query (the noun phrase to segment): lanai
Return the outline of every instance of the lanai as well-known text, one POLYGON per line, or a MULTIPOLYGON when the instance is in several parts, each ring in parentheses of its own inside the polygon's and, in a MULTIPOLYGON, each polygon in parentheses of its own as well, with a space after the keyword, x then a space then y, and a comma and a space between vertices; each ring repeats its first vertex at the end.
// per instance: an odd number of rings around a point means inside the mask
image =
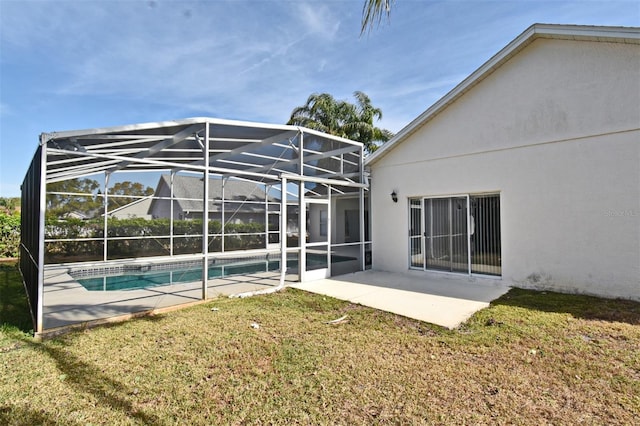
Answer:
MULTIPOLYGON (((289 273, 294 272, 293 279, 303 282, 332 275, 332 268, 341 273, 365 269, 371 244, 365 240, 366 179, 363 167, 363 144, 300 127, 203 118, 49 133, 43 134, 22 186, 22 233, 20 266, 28 292, 36 333, 44 333, 49 327, 46 318, 48 302, 56 297, 55 292, 75 290, 78 296, 88 291, 75 280, 84 274, 105 277, 114 272, 161 270, 179 262, 200 267, 198 300, 211 297, 212 264, 229 264, 228 258, 274 259, 278 274, 267 277, 276 285, 259 287, 268 289, 281 287, 289 273), (170 209, 167 218, 133 219, 126 223, 110 217, 109 211, 150 195, 117 192, 115 183, 157 182, 161 174, 168 174, 171 181, 176 176, 198 177, 202 187, 203 200, 189 200, 203 207, 200 219, 178 220, 170 209), (265 199, 225 199, 224 184, 230 180, 251 182, 261 189, 265 199), (229 218, 250 204, 252 211, 264 211, 264 221, 233 226, 229 218), (204 199, 211 185, 222 185, 222 197, 204 199), (220 221, 206 220, 214 208, 223 212, 220 221), (349 229, 349 239, 344 238, 345 227, 349 229)), ((119 303, 132 298, 132 291, 87 293, 91 309, 85 310, 96 319, 148 309, 146 304, 119 303), (102 308, 122 304, 116 310, 102 308)), ((177 288, 157 286, 151 290, 156 293, 176 295, 183 283, 169 282, 177 288)), ((171 191, 169 196, 150 196, 163 201, 172 209, 176 201, 171 191)), ((193 301, 193 297, 178 298, 175 303, 193 301)), ((264 272, 272 272, 273 263, 264 272)))

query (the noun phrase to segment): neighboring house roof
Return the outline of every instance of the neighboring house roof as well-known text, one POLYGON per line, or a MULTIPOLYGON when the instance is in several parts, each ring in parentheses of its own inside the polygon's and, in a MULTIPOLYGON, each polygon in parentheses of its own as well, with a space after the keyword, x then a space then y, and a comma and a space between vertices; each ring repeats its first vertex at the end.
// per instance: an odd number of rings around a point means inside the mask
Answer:
POLYGON ((530 27, 439 100, 402 129, 390 140, 365 159, 365 165, 369 166, 378 161, 415 131, 429 121, 473 87, 484 79, 535 40, 540 38, 570 40, 591 41, 640 44, 640 28, 634 27, 615 27, 544 24, 535 24, 530 27))
POLYGON ((90 218, 92 216, 89 216, 89 215, 79 211, 72 211, 70 212, 66 213, 64 217, 68 218, 85 220, 90 218))
MULTIPOLYGON (((203 211, 203 205, 202 201, 204 190, 204 186, 203 182, 200 178, 196 177, 180 175, 174 175, 173 182, 173 194, 175 201, 183 211, 195 212, 199 212, 203 211)), ((265 185, 258 183, 240 180, 226 179, 224 186, 225 201, 265 201, 265 185)), ((222 200, 222 179, 211 179, 209 186, 209 200, 222 200)), ((162 196, 168 196, 170 189, 171 179, 170 175, 162 175, 158 183, 156 190, 155 195, 166 194, 162 196)), ((210 212, 217 212, 221 210, 220 203, 210 202, 209 207, 210 212)), ((256 204, 247 204, 243 211, 251 210, 250 206, 254 206, 259 209, 256 204)), ((160 200, 153 200, 149 208, 149 212, 153 209, 153 205, 160 200)), ((269 201, 277 201, 273 196, 269 195, 269 201)))
POLYGON ((152 196, 147 196, 115 209, 108 212, 108 216, 112 217, 121 218, 132 218, 136 217, 141 218, 150 218, 149 209, 152 203, 152 196))

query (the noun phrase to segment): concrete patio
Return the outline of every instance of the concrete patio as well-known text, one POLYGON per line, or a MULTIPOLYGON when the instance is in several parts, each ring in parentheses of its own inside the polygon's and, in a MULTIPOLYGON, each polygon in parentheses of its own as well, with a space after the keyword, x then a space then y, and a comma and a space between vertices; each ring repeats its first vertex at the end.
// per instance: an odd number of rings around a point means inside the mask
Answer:
POLYGON ((481 277, 474 277, 437 273, 427 273, 419 271, 408 271, 402 274, 369 270, 312 282, 291 284, 290 287, 325 295, 442 326, 450 329, 455 328, 479 310, 489 306, 490 302, 505 294, 510 289, 501 280, 481 277))

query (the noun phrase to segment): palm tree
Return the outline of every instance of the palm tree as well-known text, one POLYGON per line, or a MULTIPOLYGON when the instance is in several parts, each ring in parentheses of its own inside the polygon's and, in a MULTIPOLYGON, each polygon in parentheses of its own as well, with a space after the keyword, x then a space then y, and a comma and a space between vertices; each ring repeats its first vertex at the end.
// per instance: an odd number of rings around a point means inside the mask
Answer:
POLYGON ((349 104, 351 110, 349 121, 344 124, 343 131, 347 138, 362 142, 365 146, 366 150, 370 153, 376 150, 380 143, 384 143, 393 137, 393 133, 385 129, 381 129, 373 125, 374 121, 382 119, 382 112, 380 108, 373 107, 370 98, 363 92, 357 91, 353 93, 357 103, 356 105, 349 104))
POLYGON ((358 104, 352 104, 346 101, 338 101, 331 95, 326 93, 310 95, 305 105, 294 108, 287 124, 298 125, 364 143, 366 152, 370 153, 376 150, 380 144, 386 142, 393 136, 392 132, 374 126, 373 122, 382 118, 382 110, 372 106, 370 98, 363 92, 357 91, 353 93, 358 104))
POLYGON ((294 108, 287 124, 303 126, 312 129, 339 136, 346 137, 342 132, 343 120, 349 113, 349 109, 344 101, 336 101, 331 94, 325 93, 318 94, 314 93, 309 96, 305 105, 294 108))
POLYGON ((389 17, 391 8, 391 4, 395 2, 395 0, 366 0, 363 9, 361 31, 361 35, 367 30, 371 30, 374 26, 379 24, 384 14, 389 17))

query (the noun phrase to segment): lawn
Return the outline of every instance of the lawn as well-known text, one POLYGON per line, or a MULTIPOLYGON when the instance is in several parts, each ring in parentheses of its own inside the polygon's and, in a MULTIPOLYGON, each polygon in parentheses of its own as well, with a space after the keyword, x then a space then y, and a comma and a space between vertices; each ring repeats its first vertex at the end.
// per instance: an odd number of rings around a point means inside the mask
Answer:
MULTIPOLYGON (((44 343, 36 343, 25 330, 24 318, 3 299, 16 280, 9 269, 4 282, 0 338, 0 424, 16 425, 37 424, 139 424, 162 425, 185 424, 529 424, 634 424, 640 416, 640 303, 514 289, 454 331, 383 312, 291 289, 276 294, 243 299, 220 299, 182 310, 70 334, 44 343), (328 323, 346 315, 345 321, 328 323)), ((12 296, 11 304, 25 303, 12 296)))

